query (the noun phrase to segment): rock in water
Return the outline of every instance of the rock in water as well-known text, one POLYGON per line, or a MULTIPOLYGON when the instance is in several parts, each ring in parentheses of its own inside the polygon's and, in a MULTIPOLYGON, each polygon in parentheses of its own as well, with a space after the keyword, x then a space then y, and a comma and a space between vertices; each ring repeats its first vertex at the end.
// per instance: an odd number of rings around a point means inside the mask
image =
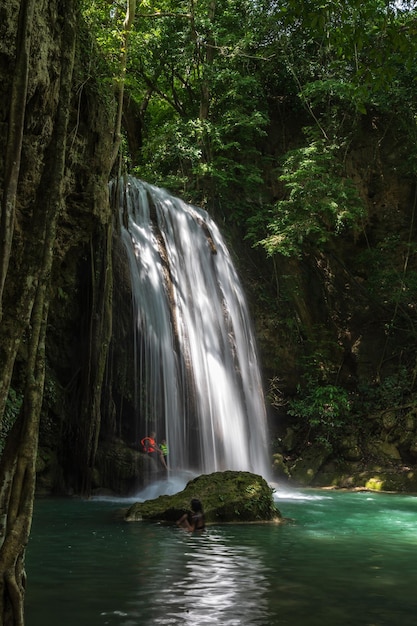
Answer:
POLYGON ((189 510, 191 498, 198 498, 202 503, 207 524, 208 523, 280 521, 282 517, 273 500, 273 490, 262 476, 248 472, 225 471, 202 475, 188 482, 184 490, 174 495, 166 495, 140 503, 136 503, 130 507, 125 516, 126 521, 140 521, 145 520, 174 522, 180 518, 183 513, 189 510))

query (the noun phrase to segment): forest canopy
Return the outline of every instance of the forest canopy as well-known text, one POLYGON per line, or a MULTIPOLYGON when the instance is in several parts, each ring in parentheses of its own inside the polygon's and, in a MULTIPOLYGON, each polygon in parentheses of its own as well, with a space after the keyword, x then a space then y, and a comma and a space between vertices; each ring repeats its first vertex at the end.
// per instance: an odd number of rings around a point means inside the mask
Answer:
MULTIPOLYGON (((334 235, 358 227, 362 218, 361 202, 344 168, 344 155, 363 115, 375 113, 398 117, 411 133, 416 133, 416 2, 314 0, 303 2, 234 0, 137 2, 128 37, 125 30, 126 2, 93 1, 84 3, 84 13, 104 60, 103 80, 124 85, 122 149, 124 167, 146 181, 165 186, 195 202, 216 204, 223 218, 242 225, 253 243, 261 242, 268 252, 297 256, 305 242, 317 245, 334 235), (304 137, 286 137, 287 153, 277 165, 271 147, 270 122, 277 112, 298 112, 306 120, 304 137), (268 191, 273 180, 278 181, 281 195, 275 204, 268 191), (319 207, 315 214, 305 209, 314 205, 319 207), (334 183, 342 178, 344 182, 341 189, 334 183), (121 56, 126 55, 126 66, 121 66, 121 56)), ((415 172, 415 154, 402 167, 415 172)))

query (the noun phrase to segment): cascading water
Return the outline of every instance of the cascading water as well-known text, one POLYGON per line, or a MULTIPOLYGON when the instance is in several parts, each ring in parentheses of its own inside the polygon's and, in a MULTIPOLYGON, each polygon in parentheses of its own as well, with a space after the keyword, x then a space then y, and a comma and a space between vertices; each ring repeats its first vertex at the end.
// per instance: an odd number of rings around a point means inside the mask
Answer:
POLYGON ((156 429, 158 441, 164 438, 168 440, 170 469, 206 473, 221 470, 246 470, 268 476, 268 450, 265 406, 254 338, 243 291, 227 249, 217 227, 206 212, 172 196, 166 191, 130 177, 119 188, 119 194, 122 238, 130 263, 134 313, 136 321, 138 398, 142 434, 156 429))

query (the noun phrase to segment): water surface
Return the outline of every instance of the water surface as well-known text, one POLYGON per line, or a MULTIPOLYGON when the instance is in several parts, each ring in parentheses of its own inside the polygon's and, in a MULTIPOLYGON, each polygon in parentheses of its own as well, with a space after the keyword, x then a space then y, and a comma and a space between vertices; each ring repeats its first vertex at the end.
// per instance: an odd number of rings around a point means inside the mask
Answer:
POLYGON ((417 498, 413 496, 308 490, 294 493, 280 493, 277 503, 283 515, 295 520, 285 525, 265 524, 212 526, 200 535, 189 534, 175 527, 158 524, 123 522, 119 511, 130 502, 109 500, 40 500, 36 502, 34 522, 27 554, 28 586, 26 601, 26 626, 57 624, 61 626, 205 625, 238 626, 353 626, 415 626, 417 610, 417 498))

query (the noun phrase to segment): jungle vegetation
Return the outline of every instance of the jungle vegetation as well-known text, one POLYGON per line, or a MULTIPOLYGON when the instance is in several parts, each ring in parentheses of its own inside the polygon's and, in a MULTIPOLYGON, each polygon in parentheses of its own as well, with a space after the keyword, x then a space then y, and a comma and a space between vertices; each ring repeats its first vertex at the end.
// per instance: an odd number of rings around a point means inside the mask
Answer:
MULTIPOLYGON (((39 427, 45 388, 47 323, 51 292, 51 271, 62 210, 66 200, 65 173, 75 143, 67 122, 88 82, 97 82, 97 107, 102 99, 116 102, 117 111, 112 134, 111 177, 127 171, 211 209, 227 230, 237 229, 254 248, 273 258, 302 259, 334 242, 363 233, 367 218, 364 200, 347 167, 346 155, 365 117, 395 119, 408 139, 406 156, 398 166, 411 178, 416 176, 417 62, 417 15, 414 1, 368 0, 152 0, 69 0, 57 9, 57 18, 31 0, 21 0, 19 22, 15 35, 13 77, 4 87, 1 122, 8 130, 1 171, 0 255, 0 398, 1 435, 0 538, 0 624, 22 626, 24 622, 24 556, 32 519, 39 427), (60 33, 59 103, 42 175, 43 193, 23 216, 16 211, 23 140, 28 130, 25 120, 33 103, 28 96, 35 24, 47 30, 38 36, 60 33), (279 135, 281 161, 275 159, 273 122, 291 116, 302 120, 303 133, 286 131, 279 135), (18 350, 25 352, 26 364, 18 390, 12 384, 18 350), (86 60, 83 81, 74 78, 74 64, 77 53, 86 60), (32 20, 35 12, 45 11, 40 20, 32 20), (15 294, 12 306, 6 296, 15 294)), ((391 309, 387 331, 401 323, 409 343, 415 347, 417 286, 414 206, 405 238, 394 233, 366 251, 373 297, 391 309), (390 255, 393 249, 404 260, 401 272, 380 265, 381 255, 390 255)), ((328 443, 329 435, 347 424, 353 409, 346 390, 339 383, 330 354, 316 343, 304 359, 303 383, 289 411, 303 418, 328 443)), ((388 401, 400 403, 414 389, 417 370, 415 356, 397 376, 385 379, 377 392, 371 385, 361 393, 371 408, 388 401)), ((84 463, 92 468, 100 424, 98 402, 103 384, 103 370, 99 368, 85 397, 88 407, 82 415, 96 420, 86 427, 88 446, 84 463)), ((0 16, 6 15, 6 2, 0 2, 0 16)), ((108 318, 101 329, 108 338, 108 318)), ((285 298, 292 296, 287 284, 285 298)))
MULTIPOLYGON (((360 203, 343 171, 343 154, 361 117, 372 110, 398 116, 412 133, 415 112, 414 91, 415 27, 414 2, 392 2, 388 0, 279 2, 267 0, 225 0, 170 2, 109 2, 96 0, 83 3, 83 13, 98 45, 101 61, 89 71, 105 73, 102 77, 119 95, 123 86, 122 166, 142 178, 166 186, 196 202, 216 199, 220 205, 233 205, 227 219, 246 223, 263 217, 271 234, 262 242, 270 253, 295 254, 294 244, 305 234, 312 242, 326 240, 326 231, 337 234, 344 226, 354 228, 360 220, 360 203), (291 110, 307 112, 304 142, 289 150, 274 174, 279 176, 288 192, 286 198, 265 216, 259 216, 259 208, 242 207, 240 211, 230 202, 238 193, 238 199, 263 197, 271 164, 264 148, 274 103, 286 102, 291 110), (316 198, 321 198, 316 214, 323 213, 322 224, 316 215, 308 218, 316 198), (281 246, 273 230, 285 231, 281 246), (344 184, 336 196, 335 182, 341 179, 344 184)), ((248 228, 255 243, 257 235, 248 228)))
MULTIPOLYGON (((345 158, 366 117, 385 117, 387 127, 394 120, 409 138, 407 155, 400 165, 405 176, 413 177, 416 172, 416 28, 415 2, 310 0, 303 2, 264 0, 220 0, 173 2, 128 3, 135 14, 127 33, 125 2, 86 2, 83 11, 108 72, 102 79, 112 81, 119 93, 123 84, 123 118, 118 167, 208 208, 231 230, 237 228, 246 240, 272 258, 303 259, 344 239, 363 235, 369 218, 361 190, 353 179, 345 158), (275 140, 271 126, 274 119, 289 116, 302 118, 302 134, 284 130, 278 162, 271 147, 275 140)), ((397 233, 363 254, 370 269, 372 297, 394 308, 388 325, 407 324, 410 341, 415 342, 415 311, 408 304, 416 299, 417 276, 414 265, 414 207, 405 239, 397 233), (403 272, 380 260, 393 247, 395 235, 404 259, 403 272)), ((312 342, 302 364, 302 382, 289 412, 303 419, 325 439, 334 436, 335 420, 327 418, 329 412, 338 414, 337 427, 350 422, 355 401, 338 382, 337 369, 322 344, 312 342)), ((413 362, 406 380, 401 375, 401 390, 407 394, 414 386, 417 363, 413 362)), ((294 297, 285 287, 285 298, 294 297)))

